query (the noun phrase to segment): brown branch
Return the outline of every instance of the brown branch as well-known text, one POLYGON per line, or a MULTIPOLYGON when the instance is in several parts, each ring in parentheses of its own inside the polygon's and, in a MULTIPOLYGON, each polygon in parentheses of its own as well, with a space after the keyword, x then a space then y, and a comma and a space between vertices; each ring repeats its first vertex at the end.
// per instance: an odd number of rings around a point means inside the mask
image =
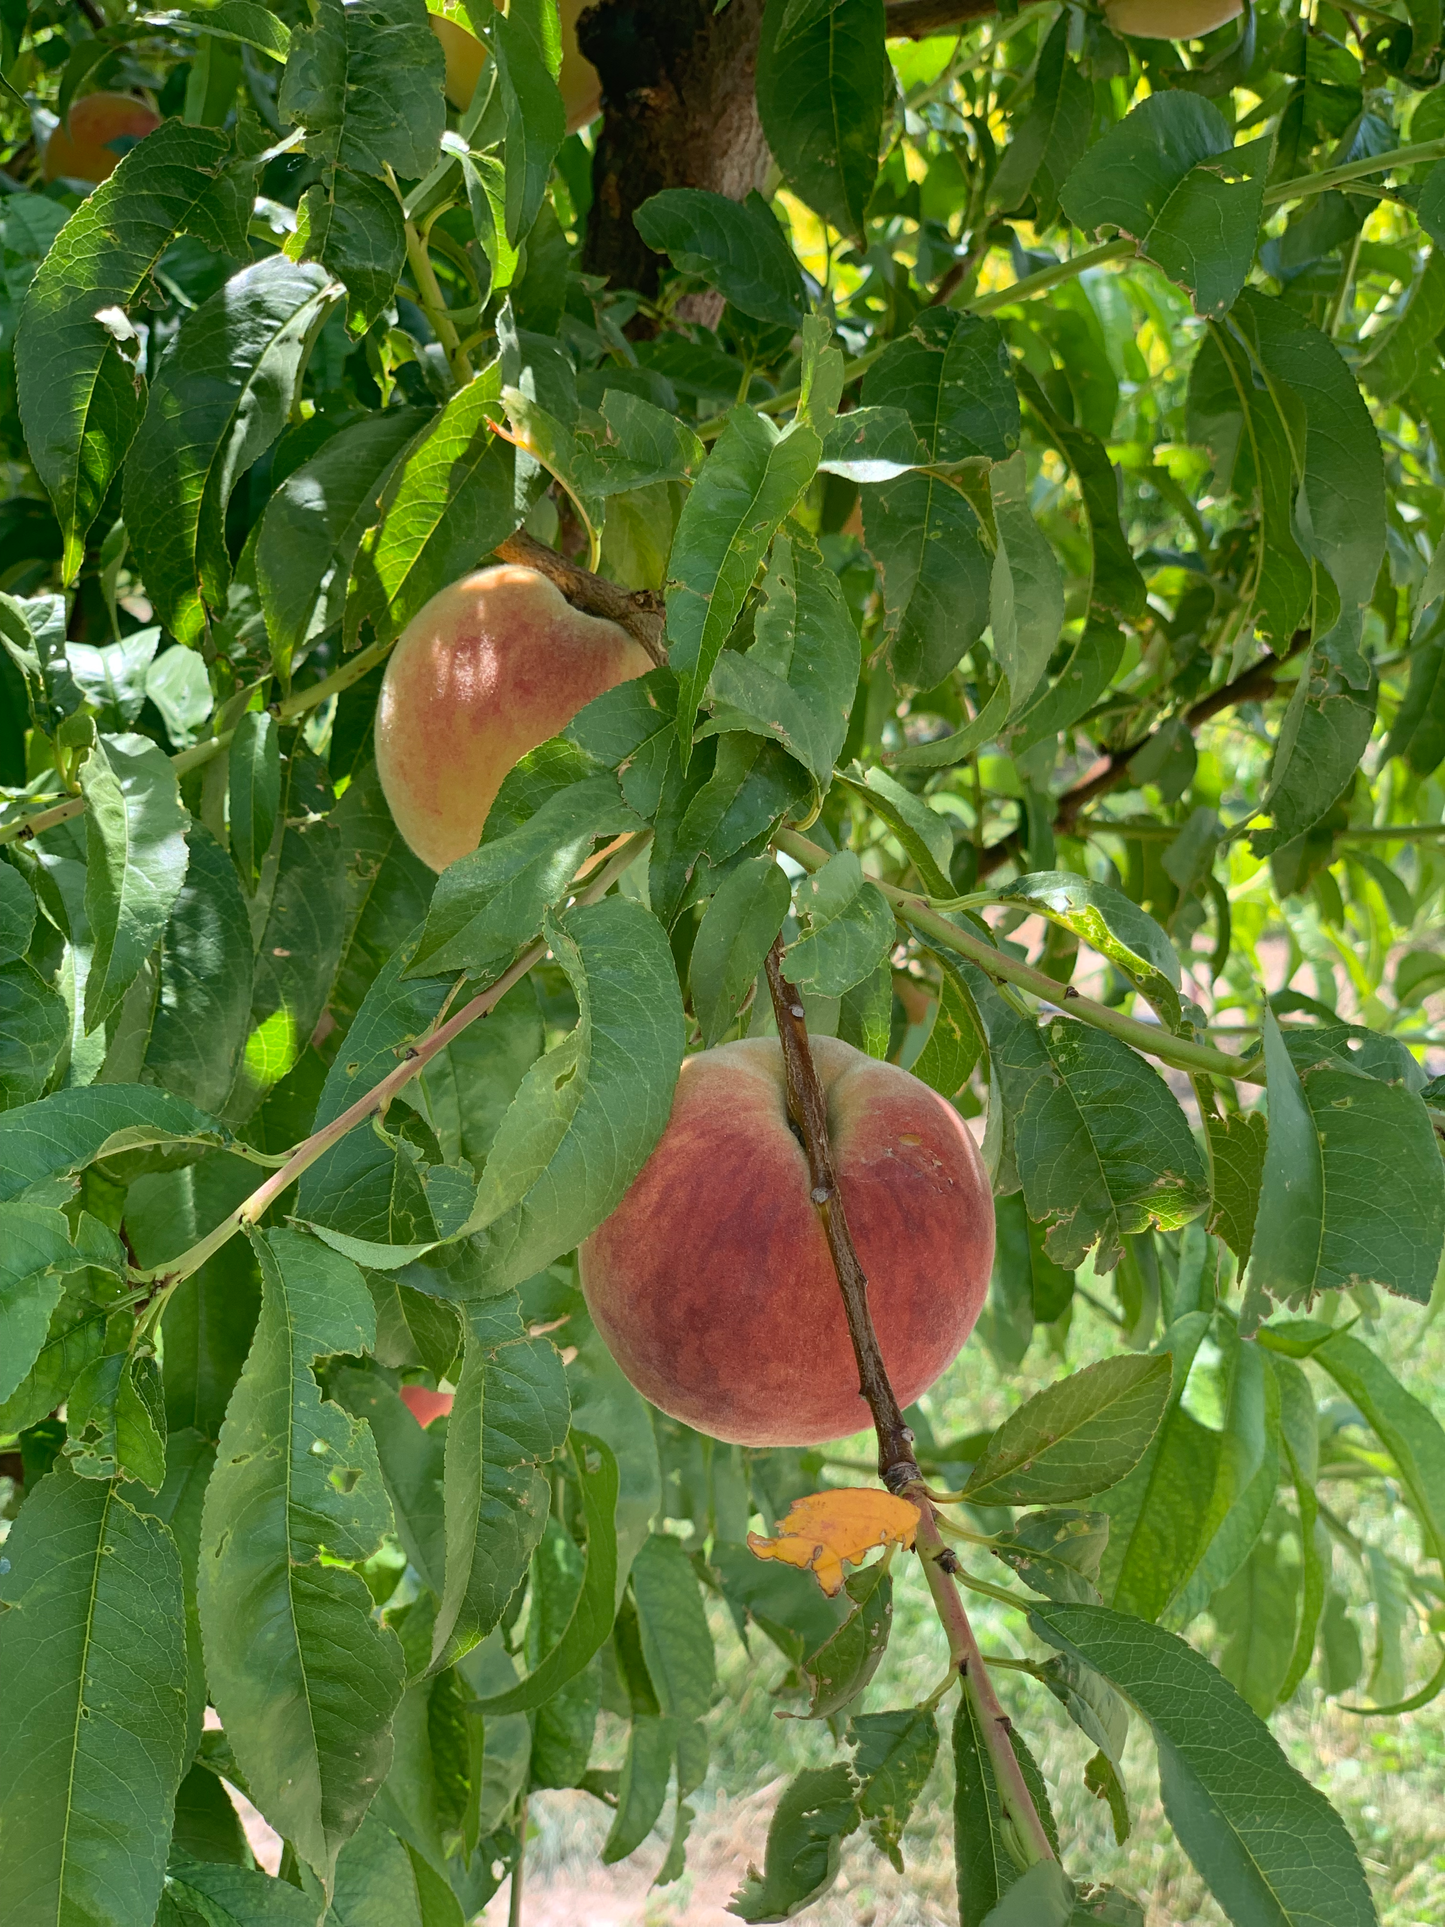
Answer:
MULTIPOLYGON (((1273 692, 1280 667, 1310 644, 1310 631, 1296 631, 1283 655, 1267 652, 1260 661, 1197 701, 1183 716, 1191 732, 1222 711, 1246 701, 1264 699, 1273 692)), ((1109 754, 1084 780, 1059 796, 1052 828, 1068 835, 1086 806, 1121 783, 1133 759, 1157 738, 1165 723, 1134 742, 1109 754)), ((981 851, 977 873, 981 879, 1018 853, 1022 842, 1017 830, 981 851)))
POLYGON ((885 31, 888 38, 923 39, 954 26, 960 26, 993 13, 997 10, 997 0, 887 0, 885 11, 885 31))
POLYGON ((583 612, 610 620, 625 630, 660 667, 667 662, 664 641, 664 610, 662 598, 651 590, 628 591, 578 565, 521 529, 498 545, 494 553, 505 561, 531 568, 550 579, 568 601, 583 612))
MULTIPOLYGON (((1194 704, 1183 717, 1191 732, 1223 710, 1246 701, 1267 697, 1273 690, 1279 668, 1309 644, 1310 631, 1297 630, 1283 656, 1268 652, 1260 661, 1194 704)), ((1054 821, 1055 828, 1068 832, 1086 804, 1118 785, 1132 760, 1157 737, 1164 724, 1135 742, 1110 754, 1104 766, 1059 798, 1054 821)))
POLYGON ((848 1227, 828 1134, 826 1101, 812 1057, 801 996, 782 974, 783 945, 779 936, 767 956, 765 968, 783 1052, 789 1115, 801 1136, 809 1167, 811 1198, 826 1236, 838 1279, 859 1374, 859 1388, 870 1409, 879 1443, 879 1477, 895 1494, 921 1477, 913 1451, 913 1434, 907 1426, 890 1383, 868 1306, 868 1284, 848 1227))
POLYGON ((768 954, 765 967, 783 1054, 789 1118, 802 1139, 809 1170, 811 1200, 822 1223, 841 1292, 863 1396, 868 1403, 878 1441, 879 1476, 887 1488, 919 1509, 915 1547, 949 1645, 951 1660, 978 1715, 1000 1799, 1024 1851, 1031 1861, 1056 1857, 1012 1749, 1011 1724, 998 1701, 983 1662, 954 1576, 959 1569, 956 1555, 945 1545, 913 1452, 913 1440, 888 1377, 868 1304, 868 1285, 848 1227, 828 1133, 826 1101, 812 1056, 801 997, 782 974, 783 946, 779 936, 768 954))

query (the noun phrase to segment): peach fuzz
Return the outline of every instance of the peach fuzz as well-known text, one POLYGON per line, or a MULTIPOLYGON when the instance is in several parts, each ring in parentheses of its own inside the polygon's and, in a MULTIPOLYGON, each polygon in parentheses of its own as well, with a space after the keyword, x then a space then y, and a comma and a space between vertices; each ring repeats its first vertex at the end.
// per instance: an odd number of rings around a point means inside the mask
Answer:
POLYGON ((645 651, 615 623, 576 611, 546 577, 526 567, 499 565, 472 574, 435 595, 406 627, 388 661, 376 716, 376 755, 380 780, 397 827, 414 853, 437 872, 478 845, 488 812, 504 778, 524 754, 557 734, 588 701, 653 666, 645 651))
MULTIPOLYGON (((831 1256, 811 1196, 806 1158, 788 1123, 781 1049, 774 1038, 728 1043, 685 1060, 664 1136, 618 1208, 580 1247, 581 1285, 599 1331, 626 1376, 658 1408, 716 1439, 753 1446, 804 1446, 844 1437, 870 1425, 831 1256)), ((918 1398, 955 1357, 972 1329, 987 1293, 994 1248, 994 1211, 989 1181, 975 1145, 956 1109, 911 1075, 833 1038, 812 1039, 847 1221, 869 1285, 870 1308, 891 1382, 902 1405, 918 1398)))
MULTIPOLYGON (((594 0, 561 0, 562 62, 558 82, 566 111, 568 131, 575 132, 589 123, 601 109, 601 84, 598 74, 577 47, 576 24, 580 13, 594 0)), ((470 106, 487 59, 485 46, 459 21, 432 12, 429 23, 444 49, 446 61, 445 95, 452 107, 462 113, 470 106)))
POLYGON ((99 183, 110 177, 129 146, 146 137, 161 124, 159 116, 144 102, 130 95, 96 92, 73 102, 67 123, 56 125, 45 144, 42 171, 47 182, 64 177, 99 183), (121 141, 120 148, 111 148, 109 142, 121 141))

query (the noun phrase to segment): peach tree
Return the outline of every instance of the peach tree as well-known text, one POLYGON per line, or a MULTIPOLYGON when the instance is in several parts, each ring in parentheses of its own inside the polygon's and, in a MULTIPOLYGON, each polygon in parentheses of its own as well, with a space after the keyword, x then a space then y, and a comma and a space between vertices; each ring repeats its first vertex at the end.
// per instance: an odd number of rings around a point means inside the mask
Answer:
POLYGON ((850 1835, 902 1866, 911 1815, 951 1796, 962 1927, 1140 1927, 1150 1893, 1113 1886, 1056 1824, 1028 1722, 1053 1696, 1088 1740, 1084 1778, 1123 1845, 1139 1813, 1124 1743, 1153 1742, 1166 1820, 1237 1927, 1361 1927, 1377 1909, 1350 1830, 1270 1732, 1277 1707, 1327 1697, 1362 1719, 1424 1708, 1445 1683, 1445 1433, 1391 1369, 1431 1303, 1445 1237, 1445 1085, 1432 1082, 1445 761, 1445 115, 1439 7, 986 0, 460 0, 226 0, 155 12, 122 0, 0 0, 0 1847, 5 1927, 449 1927, 523 1903, 528 1796, 578 1787, 610 1813, 603 1857, 680 1878, 718 1690, 713 1636, 773 1643, 819 1761, 788 1782, 732 1909, 745 1922, 788 1919, 828 1891, 850 1835), (685 1054, 777 1028, 821 1217, 839 1196, 809 1081, 810 1032, 894 1063, 977 1125, 998 1214, 989 1298, 974 1339, 1008 1379, 1034 1344, 1053 1380, 987 1430, 893 1398, 847 1231, 827 1223, 879 1454, 726 1446, 649 1407, 606 1352, 578 1288, 575 1251, 615 1211, 660 1140, 685 1054), (523 563, 642 644, 653 667, 588 703, 506 772, 476 844, 435 876, 396 831, 376 769, 373 725, 388 652, 433 596, 493 557, 523 563), (871 1684, 915 1565, 936 1607, 937 1690, 901 1705, 871 1684), (246 1795, 284 1843, 276 1874, 258 1868, 227 1788, 246 1795), (1010 1650, 982 1656, 968 1615, 979 1601, 1010 1650))

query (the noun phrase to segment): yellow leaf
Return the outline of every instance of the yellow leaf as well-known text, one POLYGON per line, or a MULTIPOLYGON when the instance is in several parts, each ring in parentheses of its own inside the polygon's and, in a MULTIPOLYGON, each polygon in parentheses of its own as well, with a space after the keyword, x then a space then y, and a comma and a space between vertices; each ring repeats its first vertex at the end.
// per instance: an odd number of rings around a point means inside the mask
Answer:
POLYGON ((835 1596, 844 1584, 844 1563, 857 1564, 872 1547, 896 1544, 911 1546, 921 1513, 912 1503, 875 1489, 837 1488, 798 1499, 780 1525, 776 1539, 749 1532, 748 1544, 756 1557, 777 1560, 814 1573, 825 1594, 835 1596))

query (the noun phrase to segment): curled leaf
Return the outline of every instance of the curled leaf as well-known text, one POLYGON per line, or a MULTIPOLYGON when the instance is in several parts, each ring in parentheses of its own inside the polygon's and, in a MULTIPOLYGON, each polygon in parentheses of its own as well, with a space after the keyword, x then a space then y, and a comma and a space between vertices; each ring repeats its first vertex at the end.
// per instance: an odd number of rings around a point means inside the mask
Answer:
POLYGON ((747 1543, 756 1557, 780 1561, 814 1573, 824 1593, 835 1597, 844 1584, 844 1562, 855 1564, 874 1546, 911 1545, 920 1516, 917 1506, 882 1491, 863 1488, 838 1488, 800 1498, 780 1523, 778 1538, 749 1532, 747 1543))

